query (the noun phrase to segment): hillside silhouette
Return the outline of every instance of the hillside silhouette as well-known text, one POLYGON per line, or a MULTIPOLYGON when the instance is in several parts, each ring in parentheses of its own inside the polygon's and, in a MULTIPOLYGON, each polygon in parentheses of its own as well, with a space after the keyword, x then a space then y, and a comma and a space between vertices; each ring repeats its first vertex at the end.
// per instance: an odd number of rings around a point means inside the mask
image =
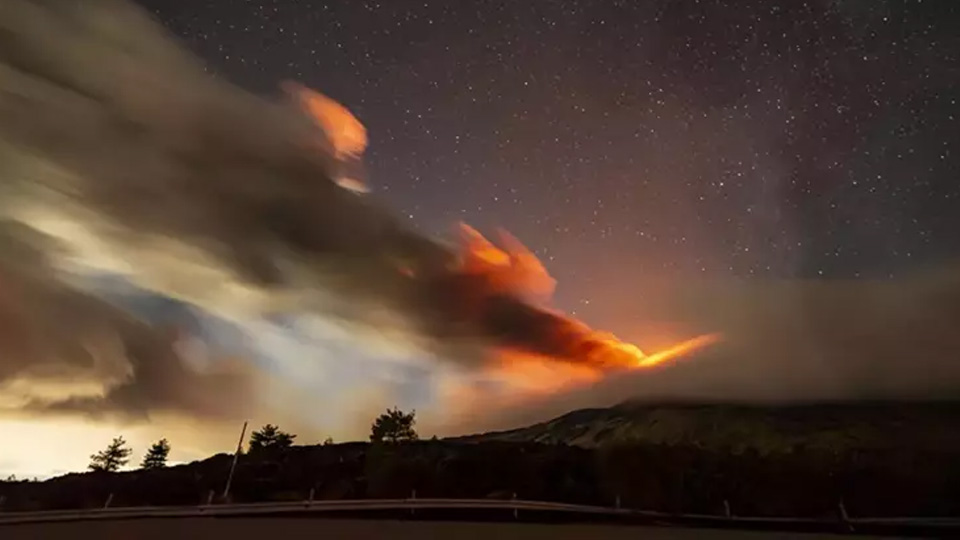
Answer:
MULTIPOLYGON (((279 452, 241 454, 230 490, 230 502, 302 501, 312 493, 315 500, 382 498, 513 498, 623 507, 681 513, 724 514, 727 505, 736 516, 835 517, 840 500, 852 516, 948 516, 960 513, 960 438, 954 429, 958 403, 827 404, 789 407, 753 407, 710 405, 650 405, 627 403, 612 408, 575 411, 551 421, 516 430, 449 439, 372 443, 361 442, 288 447, 279 452)), ((3 510, 100 508, 110 496, 111 506, 184 505, 218 502, 234 456, 221 453, 201 461, 161 469, 73 474, 40 482, 0 482, 3 510)))
POLYGON ((629 443, 664 445, 688 445, 721 452, 741 453, 750 450, 765 454, 787 453, 805 449, 827 452, 845 452, 872 449, 894 448, 905 445, 915 448, 960 448, 960 432, 953 428, 953 422, 960 413, 960 402, 850 402, 771 406, 757 406, 738 404, 701 404, 695 403, 651 404, 640 401, 629 401, 613 407, 576 410, 551 420, 522 428, 456 438, 461 441, 498 441, 556 443, 587 447, 629 443))

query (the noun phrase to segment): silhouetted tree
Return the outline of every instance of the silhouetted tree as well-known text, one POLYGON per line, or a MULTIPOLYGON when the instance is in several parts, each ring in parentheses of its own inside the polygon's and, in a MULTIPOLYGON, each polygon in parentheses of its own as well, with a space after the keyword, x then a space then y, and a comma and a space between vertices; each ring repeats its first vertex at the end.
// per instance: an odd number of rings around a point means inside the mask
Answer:
POLYGON ((251 455, 280 452, 292 446, 295 435, 280 430, 279 427, 271 424, 266 424, 259 430, 252 433, 249 443, 249 452, 251 455))
POLYGON ((327 437, 323 442, 322 444, 325 446, 329 446, 334 444, 334 442, 332 438, 331 437, 327 437))
POLYGON ((414 428, 415 420, 415 410, 409 413, 405 413, 396 408, 388 410, 377 418, 372 425, 370 438, 372 442, 393 442, 417 440, 418 436, 414 428))
POLYGON ((146 469, 156 469, 166 467, 167 459, 171 448, 169 442, 164 438, 155 443, 149 448, 142 461, 141 468, 146 469))
POLYGON ((124 437, 120 436, 113 439, 106 449, 99 452, 91 456, 91 461, 88 467, 91 471, 100 471, 113 472, 126 465, 129 460, 129 456, 132 452, 123 438, 124 437))

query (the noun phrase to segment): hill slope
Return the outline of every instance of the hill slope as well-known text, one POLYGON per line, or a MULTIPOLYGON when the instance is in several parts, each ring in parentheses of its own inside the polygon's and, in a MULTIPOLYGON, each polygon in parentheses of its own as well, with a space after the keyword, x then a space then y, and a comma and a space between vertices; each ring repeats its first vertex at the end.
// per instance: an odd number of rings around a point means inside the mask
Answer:
POLYGON ((837 403, 783 406, 714 405, 678 404, 658 405, 628 402, 610 408, 577 410, 549 421, 518 429, 460 437, 455 440, 470 442, 490 441, 556 443, 587 447, 594 447, 620 443, 641 443, 694 446, 737 453, 751 447, 762 454, 792 451, 800 447, 811 450, 835 451, 892 448, 908 445, 914 448, 960 448, 960 431, 955 429, 956 419, 960 417, 960 402, 933 402, 837 403))
MULTIPOLYGON (((674 512, 722 514, 728 504, 739 515, 798 517, 834 516, 840 499, 852 516, 948 516, 960 514, 960 437, 953 428, 960 405, 948 403, 833 404, 798 407, 756 407, 708 405, 649 405, 629 403, 610 408, 575 411, 548 422, 516 430, 447 440, 381 445, 357 443, 292 448, 277 455, 241 455, 229 493, 234 502, 302 500, 310 494, 319 500, 408 497, 415 491, 418 498, 518 498, 608 506, 619 500, 623 507, 674 512)), ((222 492, 233 458, 223 453, 205 460, 161 470, 75 474, 40 482, 0 482, 0 498, 6 511, 102 507, 109 498, 112 506, 194 505, 222 492)))

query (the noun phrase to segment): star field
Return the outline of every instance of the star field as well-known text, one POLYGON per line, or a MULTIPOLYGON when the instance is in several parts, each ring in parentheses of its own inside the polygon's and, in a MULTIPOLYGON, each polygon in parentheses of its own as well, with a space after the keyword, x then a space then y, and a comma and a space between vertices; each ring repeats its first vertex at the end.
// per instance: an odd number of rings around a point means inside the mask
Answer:
POLYGON ((507 228, 538 253, 561 284, 558 302, 573 310, 589 302, 591 288, 612 276, 676 275, 800 277, 886 277, 960 255, 960 6, 950 1, 648 1, 411 2, 199 1, 141 0, 219 75, 258 93, 273 94, 282 80, 294 79, 329 95, 353 110, 372 136, 366 163, 374 192, 423 231, 445 235, 459 219, 490 233, 495 225, 507 228))

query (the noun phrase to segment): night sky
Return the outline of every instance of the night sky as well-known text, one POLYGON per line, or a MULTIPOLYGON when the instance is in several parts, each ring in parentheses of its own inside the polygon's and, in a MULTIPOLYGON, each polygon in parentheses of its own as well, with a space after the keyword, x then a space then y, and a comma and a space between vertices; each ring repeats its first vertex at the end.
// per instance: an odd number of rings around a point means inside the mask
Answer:
POLYGON ((291 78, 327 94, 349 107, 369 129, 368 175, 375 194, 427 233, 447 234, 458 219, 488 231, 504 226, 535 250, 559 281, 558 302, 563 308, 584 311, 600 281, 635 276, 887 277, 960 256, 960 4, 950 0, 897 2, 867 0, 771 1, 523 1, 340 1, 140 0, 218 74, 258 94, 279 95, 278 82, 291 78))

